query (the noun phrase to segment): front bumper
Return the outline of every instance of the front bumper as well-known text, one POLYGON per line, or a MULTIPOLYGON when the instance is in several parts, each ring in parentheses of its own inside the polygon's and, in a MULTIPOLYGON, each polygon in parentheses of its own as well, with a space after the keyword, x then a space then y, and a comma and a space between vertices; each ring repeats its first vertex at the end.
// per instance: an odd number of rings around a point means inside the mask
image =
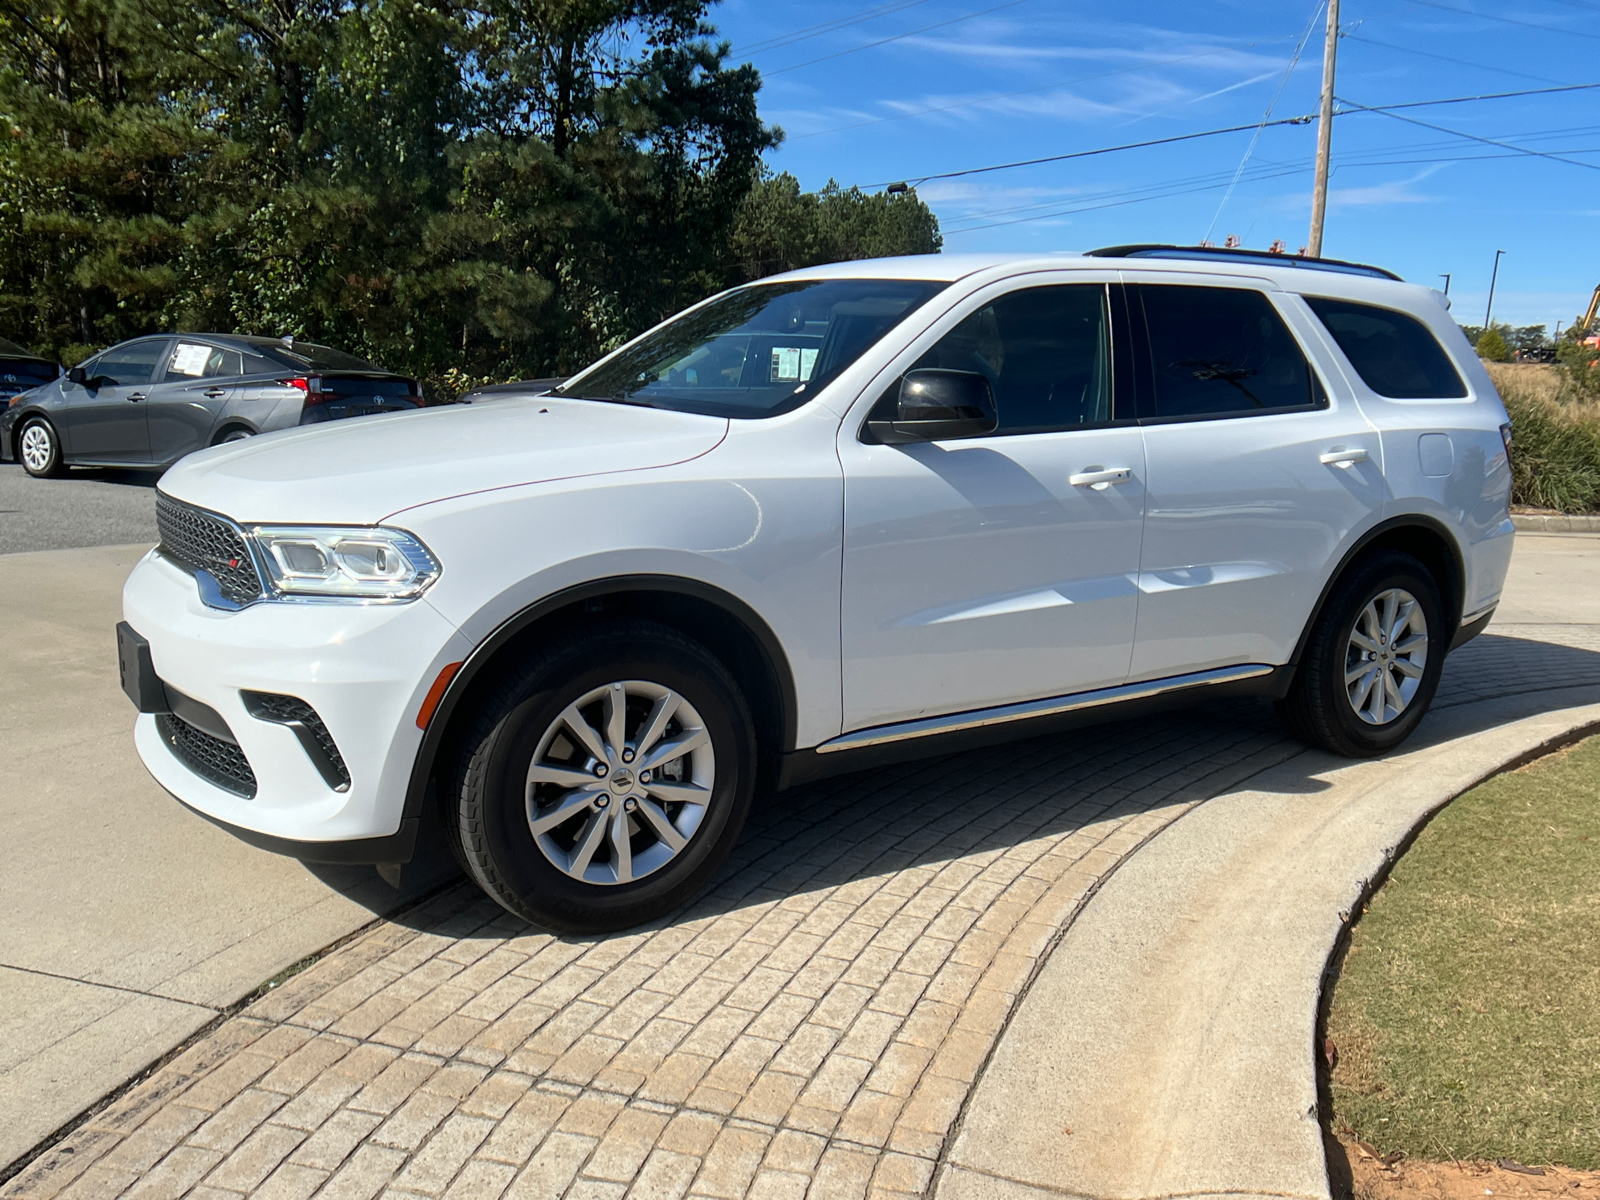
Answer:
POLYGON ((154 551, 138 563, 123 590, 126 622, 149 643, 150 666, 165 685, 211 709, 225 722, 256 777, 255 795, 247 799, 207 781, 180 760, 161 735, 154 714, 138 716, 134 740, 144 763, 158 782, 186 806, 255 845, 315 862, 397 862, 406 860, 415 824, 402 820, 407 789, 422 735, 414 720, 428 688, 444 665, 465 659, 472 647, 448 621, 423 600, 403 604, 257 603, 233 613, 204 606, 192 576, 154 551), (351 784, 341 792, 330 786, 291 727, 251 714, 245 692, 268 693, 302 699, 320 715, 348 769, 351 784))

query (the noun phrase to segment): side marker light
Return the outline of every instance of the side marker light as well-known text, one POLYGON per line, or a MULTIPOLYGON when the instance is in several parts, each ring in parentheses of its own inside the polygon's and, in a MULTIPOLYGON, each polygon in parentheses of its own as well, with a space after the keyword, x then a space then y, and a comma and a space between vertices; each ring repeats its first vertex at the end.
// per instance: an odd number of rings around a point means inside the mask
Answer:
POLYGON ((419 709, 416 719, 416 724, 419 729, 426 730, 449 684, 463 663, 456 662, 445 665, 429 689, 419 709))

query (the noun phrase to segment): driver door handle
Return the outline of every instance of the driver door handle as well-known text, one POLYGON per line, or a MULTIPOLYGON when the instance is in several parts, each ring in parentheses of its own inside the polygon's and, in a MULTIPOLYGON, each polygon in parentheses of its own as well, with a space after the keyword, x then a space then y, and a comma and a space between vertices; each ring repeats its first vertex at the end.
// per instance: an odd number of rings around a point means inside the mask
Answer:
POLYGON ((131 402, 139 402, 144 400, 147 398, 145 393, 137 392, 129 395, 128 400, 131 402))
POLYGON ((1354 464, 1366 461, 1369 457, 1366 449, 1358 447, 1348 449, 1337 447, 1332 450, 1319 456, 1319 462, 1325 465, 1330 465, 1348 469, 1354 464))
POLYGON ((1103 490, 1110 485, 1129 482, 1133 476, 1130 468, 1116 468, 1087 471, 1071 475, 1068 480, 1069 484, 1075 487, 1087 486, 1094 490, 1103 490))
POLYGON ((205 390, 203 394, 209 398, 218 398, 225 395, 227 389, 219 387, 213 387, 205 390))

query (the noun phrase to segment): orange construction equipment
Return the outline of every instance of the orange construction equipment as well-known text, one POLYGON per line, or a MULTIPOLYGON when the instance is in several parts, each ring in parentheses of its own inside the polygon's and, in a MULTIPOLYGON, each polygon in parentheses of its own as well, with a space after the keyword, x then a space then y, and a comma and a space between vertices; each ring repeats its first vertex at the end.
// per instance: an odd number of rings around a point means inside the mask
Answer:
POLYGON ((1597 315, 1600 315, 1600 285, 1597 285, 1584 319, 1583 328, 1586 333, 1597 332, 1594 328, 1597 315))

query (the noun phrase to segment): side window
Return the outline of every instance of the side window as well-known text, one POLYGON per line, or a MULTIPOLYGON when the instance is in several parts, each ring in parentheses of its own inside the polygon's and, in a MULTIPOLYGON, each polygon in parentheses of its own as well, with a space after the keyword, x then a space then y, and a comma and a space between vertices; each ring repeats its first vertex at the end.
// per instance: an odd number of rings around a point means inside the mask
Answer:
POLYGON ((1306 358, 1267 296, 1252 289, 1144 284, 1137 287, 1148 329, 1153 373, 1153 405, 1140 416, 1158 420, 1253 415, 1315 408, 1321 396, 1306 358))
POLYGON ((243 368, 241 374, 254 374, 270 372, 275 368, 266 358, 246 352, 243 356, 243 368))
POLYGON ((1398 311, 1347 301, 1306 296, 1304 300, 1328 330, 1366 385, 1378 395, 1394 399, 1463 398, 1468 394, 1464 382, 1433 334, 1420 320, 1398 311))
POLYGON ((210 345, 179 339, 174 346, 167 365, 165 375, 165 382, 180 382, 201 377, 205 374, 208 360, 215 351, 210 345))
POLYGON ((240 352, 214 348, 210 352, 205 365, 204 372, 205 377, 223 377, 243 375, 240 352))
POLYGON ((147 339, 108 349, 96 362, 95 373, 120 385, 146 384, 150 382, 169 345, 166 339, 147 339))
MULTIPOLYGON (((1104 284, 1080 284, 1024 289, 1001 297, 968 316, 916 362, 911 369, 942 368, 984 374, 993 389, 999 417, 998 435, 1050 431, 1104 423, 1111 419, 1111 376, 1109 324, 1104 284)), ((898 382, 879 404, 887 409, 881 419, 888 419, 898 394, 898 382)))

